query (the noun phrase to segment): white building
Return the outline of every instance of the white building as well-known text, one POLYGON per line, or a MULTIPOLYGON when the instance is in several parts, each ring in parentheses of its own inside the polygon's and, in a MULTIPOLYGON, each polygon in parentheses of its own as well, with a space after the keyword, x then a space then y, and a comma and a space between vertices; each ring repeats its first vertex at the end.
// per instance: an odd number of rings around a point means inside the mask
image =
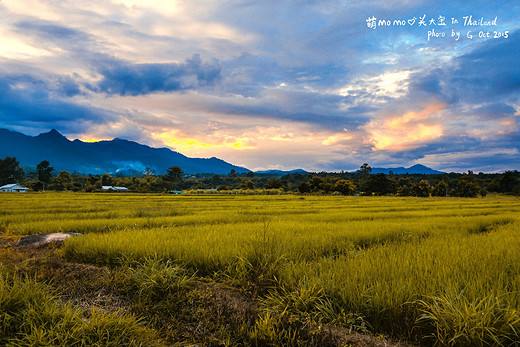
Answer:
POLYGON ((110 186, 102 186, 102 190, 106 190, 122 192, 127 192, 129 191, 128 188, 124 187, 110 186))
POLYGON ((0 192, 19 192, 23 193, 28 191, 29 189, 29 188, 21 186, 17 184, 8 184, 1 187, 0 188, 0 192))

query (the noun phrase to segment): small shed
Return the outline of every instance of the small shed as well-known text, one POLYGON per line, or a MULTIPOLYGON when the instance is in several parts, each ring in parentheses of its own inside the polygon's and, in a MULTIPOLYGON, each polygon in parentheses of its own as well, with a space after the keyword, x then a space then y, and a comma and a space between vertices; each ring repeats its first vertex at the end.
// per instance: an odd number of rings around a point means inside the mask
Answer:
POLYGON ((129 189, 125 187, 111 186, 102 186, 102 190, 114 191, 121 192, 128 192, 129 190, 129 189))
POLYGON ((19 192, 23 193, 28 191, 29 189, 29 188, 21 186, 17 184, 8 184, 1 187, 0 188, 0 192, 19 192))

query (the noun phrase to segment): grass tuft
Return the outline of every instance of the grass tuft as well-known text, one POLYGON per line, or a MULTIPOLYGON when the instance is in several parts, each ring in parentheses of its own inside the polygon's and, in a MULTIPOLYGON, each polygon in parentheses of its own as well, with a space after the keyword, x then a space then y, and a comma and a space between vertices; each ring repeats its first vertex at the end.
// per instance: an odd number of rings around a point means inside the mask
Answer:
POLYGON ((479 299, 472 299, 467 297, 463 291, 457 294, 450 292, 439 296, 432 296, 416 302, 422 315, 418 318, 418 324, 428 324, 434 331, 431 336, 436 345, 457 346, 508 346, 517 344, 520 340, 520 312, 510 306, 509 298, 512 293, 498 295, 493 292, 479 299))
POLYGON ((145 327, 136 317, 127 314, 107 313, 94 309, 88 311, 75 308, 68 304, 63 303, 50 293, 48 287, 33 280, 24 280, 14 277, 8 280, 1 276, 0 281, 0 345, 19 346, 128 346, 159 345, 157 338, 154 332, 145 327))

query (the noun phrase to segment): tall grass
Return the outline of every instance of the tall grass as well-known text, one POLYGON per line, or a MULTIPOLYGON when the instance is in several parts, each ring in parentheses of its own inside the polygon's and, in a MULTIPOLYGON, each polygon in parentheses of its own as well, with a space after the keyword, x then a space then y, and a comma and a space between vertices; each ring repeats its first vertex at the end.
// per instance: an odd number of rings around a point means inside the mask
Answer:
POLYGON ((88 311, 77 309, 68 304, 62 303, 49 292, 49 288, 32 280, 23 280, 16 277, 9 280, 0 276, 0 345, 5 346, 130 346, 157 345, 154 341, 158 341, 153 331, 146 328, 133 316, 125 314, 108 314, 95 309, 88 311))
POLYGON ((141 261, 150 257, 181 264, 192 273, 231 281, 261 298, 264 306, 254 334, 259 341, 279 332, 281 324, 299 316, 298 321, 329 322, 359 329, 369 329, 445 345, 509 345, 518 342, 520 299, 520 200, 512 197, 490 197, 483 199, 433 198, 427 199, 413 198, 261 196, 218 195, 196 196, 124 195, 80 194, 59 196, 66 198, 58 203, 54 194, 9 196, 9 205, 2 201, 4 210, 13 212, 0 215, 0 225, 9 233, 29 233, 62 230, 85 232, 83 237, 66 240, 64 251, 68 259, 99 264, 120 265, 130 260, 141 261), (20 205, 29 205, 28 217, 24 218, 20 205), (49 200, 49 207, 38 199, 49 200), (53 221, 51 215, 61 216, 53 221))
POLYGON ((417 302, 419 311, 423 313, 419 318, 418 322, 424 321, 435 328, 433 332, 429 337, 438 345, 501 346, 518 345, 520 338, 520 311, 511 308, 511 292, 497 295, 492 289, 488 294, 479 298, 471 299, 463 293, 447 292, 439 296, 429 297, 417 302))

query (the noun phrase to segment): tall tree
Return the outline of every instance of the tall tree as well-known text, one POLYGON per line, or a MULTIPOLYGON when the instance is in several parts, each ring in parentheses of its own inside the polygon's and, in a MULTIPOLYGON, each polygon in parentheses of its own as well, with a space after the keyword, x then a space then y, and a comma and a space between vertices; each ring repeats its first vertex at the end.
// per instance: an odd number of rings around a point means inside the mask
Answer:
POLYGON ((481 189, 477 183, 476 183, 473 175, 468 174, 461 177, 457 183, 456 192, 457 196, 464 197, 476 197, 480 191, 481 189))
POLYGON ((65 170, 61 171, 60 171, 59 175, 54 179, 54 183, 55 189, 60 191, 65 190, 71 190, 72 188, 72 177, 70 173, 65 170))
POLYGON ((7 184, 16 183, 24 177, 24 170, 20 167, 18 162, 15 157, 7 157, 4 159, 0 159, 0 186, 7 184))
POLYGON ((254 188, 254 184, 253 181, 249 180, 244 180, 246 181, 242 181, 239 186, 240 189, 252 189, 254 188))
POLYGON ((100 179, 102 187, 103 186, 110 186, 114 185, 114 181, 112 177, 108 174, 106 173, 102 175, 100 179))
POLYGON ((448 196, 449 188, 449 186, 447 182, 443 179, 436 184, 432 191, 432 195, 435 196, 448 196))
POLYGON ((419 180, 421 181, 413 185, 412 190, 415 196, 420 197, 428 197, 430 196, 431 188, 428 181, 426 180, 419 180))
POLYGON ((46 160, 44 160, 37 165, 37 170, 38 180, 46 184, 50 183, 54 169, 53 167, 50 167, 50 163, 46 160))
POLYGON ((298 188, 297 188, 300 193, 309 193, 311 192, 311 188, 310 185, 306 182, 301 182, 298 186, 298 188))
POLYGON ((146 177, 156 176, 156 172, 155 170, 148 167, 146 167, 144 172, 143 172, 146 177))
POLYGON ((282 180, 277 178, 274 178, 265 183, 264 188, 267 189, 277 189, 284 188, 284 190, 287 186, 287 182, 283 181, 282 180))
POLYGON ((386 195, 395 193, 397 183, 392 179, 383 173, 378 173, 380 174, 370 175, 367 180, 363 181, 363 185, 362 189, 365 193, 379 195, 386 195))
POLYGON ((335 183, 333 188, 334 190, 339 192, 344 195, 354 195, 356 192, 357 187, 354 183, 348 180, 342 179, 340 179, 335 183))
POLYGON ((319 191, 323 189, 324 181, 324 179, 318 176, 314 176, 310 179, 309 183, 310 189, 313 191, 319 191))
POLYGON ((359 172, 361 172, 363 176, 364 177, 368 176, 372 171, 372 170, 371 166, 367 163, 363 163, 365 164, 361 165, 359 172))
POLYGON ((223 180, 220 175, 213 175, 213 176, 210 181, 213 186, 215 187, 219 185, 223 182, 223 180))
POLYGON ((183 170, 179 166, 175 165, 167 169, 167 174, 166 176, 168 180, 175 181, 182 181, 183 170))
POLYGON ((413 183, 412 179, 409 177, 399 177, 397 181, 397 190, 396 192, 398 196, 411 196, 413 193, 412 189, 413 183))
POLYGON ((506 193, 510 193, 514 190, 515 186, 519 184, 520 183, 520 179, 518 177, 518 172, 508 171, 507 171, 502 174, 498 180, 498 191, 501 192, 506 193))

